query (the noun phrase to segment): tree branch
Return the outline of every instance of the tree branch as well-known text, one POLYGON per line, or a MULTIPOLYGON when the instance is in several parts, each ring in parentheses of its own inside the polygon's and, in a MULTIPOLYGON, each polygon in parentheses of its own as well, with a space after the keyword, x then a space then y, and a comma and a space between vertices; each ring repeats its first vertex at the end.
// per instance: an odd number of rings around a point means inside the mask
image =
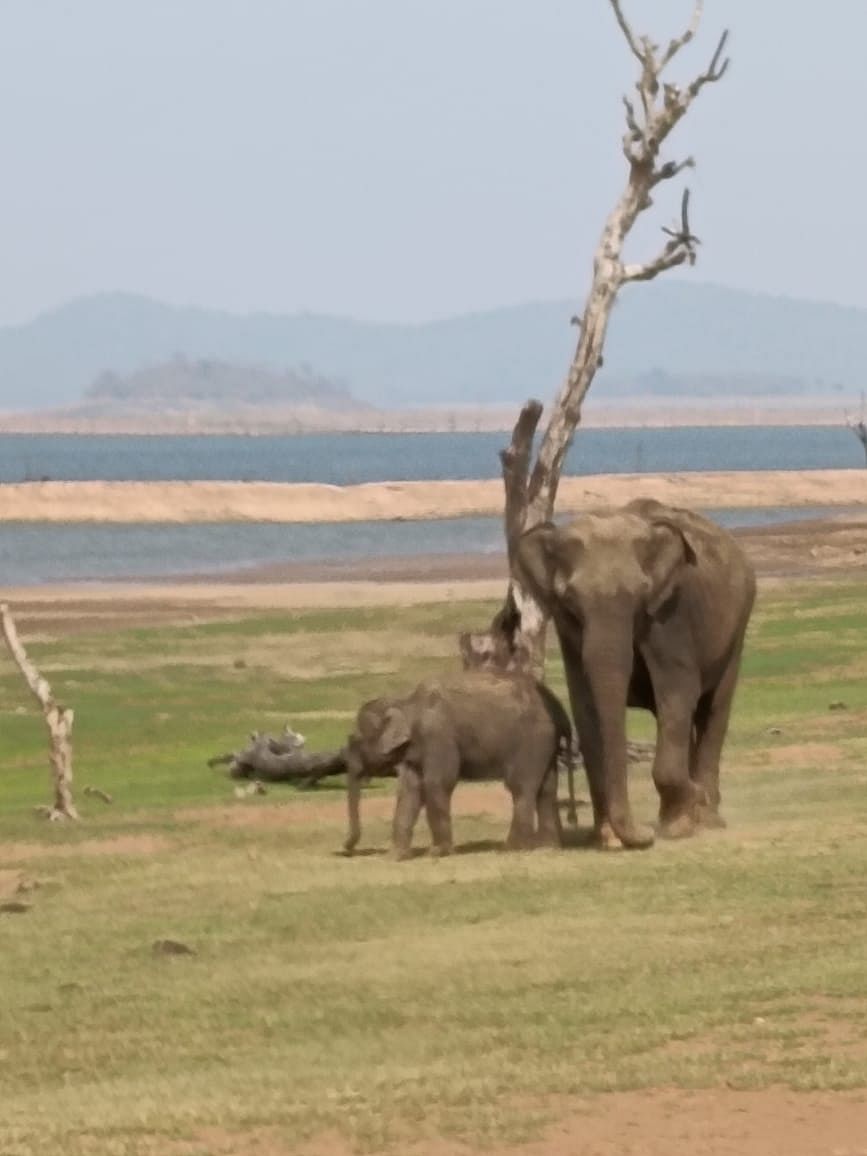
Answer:
POLYGON ((689 196, 689 189, 685 189, 682 197, 680 226, 674 229, 662 229, 670 238, 660 255, 653 260, 644 264, 623 265, 622 270, 622 283, 651 280, 661 273, 684 263, 694 264, 696 257, 696 246, 700 243, 698 238, 691 232, 688 218, 689 196))
POLYGON ((666 162, 654 171, 651 179, 650 186, 654 187, 658 184, 663 181, 672 179, 686 169, 690 169, 695 167, 695 159, 690 156, 680 162, 666 162))
POLYGON ((618 23, 630 49, 642 65, 645 63, 645 57, 631 28, 622 11, 620 4, 620 0, 610 0, 613 9, 618 23))
POLYGON ((659 73, 664 69, 681 49, 693 39, 697 32, 701 20, 703 9, 703 0, 696 0, 695 6, 689 27, 681 36, 671 40, 659 64, 659 73))
POLYGON ((634 54, 641 63, 641 73, 636 85, 641 102, 643 123, 639 120, 635 106, 628 97, 623 97, 626 110, 627 131, 623 141, 623 150, 633 169, 653 167, 662 145, 705 85, 720 80, 729 66, 729 58, 722 58, 729 35, 728 30, 723 32, 707 69, 684 88, 675 83, 661 84, 661 74, 678 52, 694 38, 699 26, 703 9, 703 0, 697 0, 689 27, 682 35, 671 40, 662 55, 649 37, 636 37, 624 15, 619 0, 610 0, 618 22, 634 54), (660 102, 660 85, 662 89, 662 98, 660 102))

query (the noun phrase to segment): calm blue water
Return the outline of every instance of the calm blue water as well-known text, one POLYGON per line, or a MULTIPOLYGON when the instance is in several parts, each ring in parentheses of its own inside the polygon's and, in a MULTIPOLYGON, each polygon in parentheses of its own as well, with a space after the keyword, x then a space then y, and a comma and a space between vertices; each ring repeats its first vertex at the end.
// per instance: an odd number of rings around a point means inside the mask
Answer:
MULTIPOLYGON (((347 484, 380 480, 437 479, 473 479, 499 476, 498 452, 509 440, 505 433, 457 434, 333 434, 269 437, 0 435, 0 482, 31 480, 253 480, 347 484)), ((862 449, 850 430, 833 427, 706 427, 681 429, 577 430, 564 472, 575 474, 761 469, 860 468, 865 463, 862 449)))
MULTIPOLYGON (((347 484, 378 480, 469 479, 499 476, 498 452, 508 441, 506 433, 486 434, 348 434, 263 437, 0 435, 0 483, 45 478, 60 480, 244 480, 299 481, 347 484)), ((0 585, 230 571, 249 565, 330 559, 347 560, 379 556, 502 550, 502 531, 499 517, 415 523, 375 522, 346 525, 276 526, 271 524, 111 526, 0 525, 0 585)), ((674 429, 578 430, 567 461, 567 474, 758 469, 863 468, 863 454, 857 439, 843 427, 747 427, 674 429)), ((810 510, 717 511, 713 517, 730 526, 808 516, 810 510)))
MULTIPOLYGON (((268 523, 122 526, 91 525, 0 524, 0 585, 28 585, 59 581, 115 580, 136 577, 163 577, 234 571, 253 565, 328 560, 351 561, 391 555, 418 555, 444 553, 502 553, 503 535, 501 518, 469 518, 424 522, 372 522, 312 525, 276 525, 268 523)), ((728 527, 764 524, 826 514, 827 509, 713 510, 712 519, 728 527)))

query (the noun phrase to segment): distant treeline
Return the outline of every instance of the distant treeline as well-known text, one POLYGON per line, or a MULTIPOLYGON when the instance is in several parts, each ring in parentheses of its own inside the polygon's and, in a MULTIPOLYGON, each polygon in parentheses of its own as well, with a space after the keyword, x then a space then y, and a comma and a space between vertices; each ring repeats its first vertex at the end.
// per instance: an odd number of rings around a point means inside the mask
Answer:
POLYGON ((217 405, 221 407, 310 405, 325 409, 351 408, 367 408, 355 399, 343 382, 318 374, 307 364, 288 370, 204 358, 192 359, 178 353, 171 360, 126 374, 109 371, 102 372, 85 392, 85 403, 147 407, 157 404, 174 409, 190 406, 217 405))

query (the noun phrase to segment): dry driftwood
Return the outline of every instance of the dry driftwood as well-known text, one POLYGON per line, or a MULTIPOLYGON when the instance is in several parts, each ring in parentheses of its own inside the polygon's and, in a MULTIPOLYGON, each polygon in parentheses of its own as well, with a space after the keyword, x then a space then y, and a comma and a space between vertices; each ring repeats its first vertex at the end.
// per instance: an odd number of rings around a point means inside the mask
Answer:
POLYGON ((71 734, 74 718, 74 710, 65 707, 55 701, 50 685, 40 674, 28 657, 18 635, 14 620, 7 604, 3 603, 0 607, 0 620, 8 648, 33 694, 40 704, 50 736, 50 748, 49 755, 54 783, 55 797, 53 806, 37 808, 51 820, 79 819, 72 795, 72 749, 71 734))
MULTIPOLYGON (((662 48, 646 36, 636 35, 624 14, 620 0, 609 0, 628 47, 640 65, 635 97, 624 96, 626 130, 621 146, 628 166, 625 187, 606 220, 594 255, 592 279, 582 315, 571 319, 580 329, 576 349, 565 380, 550 411, 536 459, 531 469, 534 436, 543 412, 541 403, 532 399, 524 407, 514 427, 511 444, 500 454, 505 490, 505 532, 510 560, 519 534, 552 517, 563 463, 580 419, 583 401, 603 360, 603 349, 611 312, 622 286, 651 279, 684 263, 693 264, 699 242, 689 223, 689 189, 683 190, 678 221, 664 232, 668 238, 657 255, 639 263, 624 261, 624 245, 639 216, 652 206, 657 189, 695 164, 691 156, 679 161, 663 161, 660 150, 704 87, 721 79, 730 63, 724 55, 729 33, 723 32, 707 68, 687 84, 663 80, 663 73, 684 47, 695 38, 702 13, 702 0, 697 0, 689 28, 662 48)), ((546 619, 542 610, 512 572, 509 597, 520 619, 520 641, 537 673, 543 669, 546 619)), ((510 654, 497 641, 494 626, 488 652, 497 658, 510 654)), ((485 645, 477 638, 475 648, 485 650, 485 645)))
POLYGON ((299 785, 314 786, 322 778, 346 772, 345 751, 318 753, 305 751, 305 738, 287 725, 282 736, 278 738, 256 732, 250 735, 251 743, 245 750, 218 755, 208 761, 208 766, 228 765, 230 778, 269 782, 293 782, 299 785))

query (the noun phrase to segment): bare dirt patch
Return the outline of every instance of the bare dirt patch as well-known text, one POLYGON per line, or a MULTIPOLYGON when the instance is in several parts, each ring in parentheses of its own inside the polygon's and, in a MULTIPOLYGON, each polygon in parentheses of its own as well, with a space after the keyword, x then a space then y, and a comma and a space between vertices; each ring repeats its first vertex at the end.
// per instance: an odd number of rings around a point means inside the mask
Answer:
MULTIPOLYGON (((806 576, 843 571, 862 575, 867 567, 867 516, 806 520, 786 524, 739 529, 735 532, 757 570, 761 575, 806 576)), ((867 489, 867 480, 860 483, 867 489)))
POLYGON ((194 626, 210 622, 237 619, 239 614, 230 608, 216 605, 206 607, 197 602, 188 603, 181 597, 169 598, 136 598, 134 589, 130 590, 131 597, 107 597, 101 590, 95 594, 90 587, 65 586, 59 598, 57 588, 30 588, 5 592, 3 597, 12 604, 19 629, 30 643, 86 633, 110 633, 121 630, 154 628, 160 626, 194 626))
MULTIPOLYGON (((276 801, 272 804, 243 799, 232 805, 190 808, 175 812, 175 818, 182 823, 192 821, 219 828, 254 829, 276 829, 297 826, 338 825, 345 821, 346 807, 344 791, 321 791, 308 794, 304 800, 276 801)), ((511 817, 511 797, 501 783, 484 784, 460 784, 454 793, 452 811, 454 817, 486 814, 499 819, 511 817)), ((365 793, 362 802, 362 817, 391 819, 394 808, 394 798, 390 793, 365 793)))
MULTIPOLYGON (((716 1089, 691 1092, 675 1090, 612 1094, 562 1106, 562 1116, 539 1140, 525 1144, 469 1144, 441 1138, 415 1139, 407 1138, 389 1149, 410 1156, 468 1156, 479 1153, 506 1156, 669 1156, 674 1152, 698 1156, 867 1156, 867 1102, 862 1097, 835 1093, 797 1093, 779 1089, 751 1092, 716 1089)), ((256 1127, 242 1132, 207 1127, 188 1141, 178 1141, 160 1150, 174 1156, 198 1156, 205 1151, 213 1156, 231 1156, 242 1151, 250 1156, 353 1156, 358 1150, 337 1134, 331 1133, 297 1146, 277 1128, 256 1127)))
POLYGON ((0 869, 0 901, 19 895, 25 883, 25 876, 20 870, 8 870, 0 869))
POLYGON ((813 766, 824 769, 832 769, 839 764, 843 757, 842 748, 836 744, 812 742, 805 742, 772 747, 760 752, 761 761, 769 763, 774 766, 813 766))
POLYGON ((171 844, 167 838, 152 834, 143 833, 125 835, 99 840, 88 840, 52 845, 40 843, 22 842, 0 843, 0 862, 24 862, 48 858, 91 856, 111 856, 126 857, 157 854, 167 849, 171 844))

